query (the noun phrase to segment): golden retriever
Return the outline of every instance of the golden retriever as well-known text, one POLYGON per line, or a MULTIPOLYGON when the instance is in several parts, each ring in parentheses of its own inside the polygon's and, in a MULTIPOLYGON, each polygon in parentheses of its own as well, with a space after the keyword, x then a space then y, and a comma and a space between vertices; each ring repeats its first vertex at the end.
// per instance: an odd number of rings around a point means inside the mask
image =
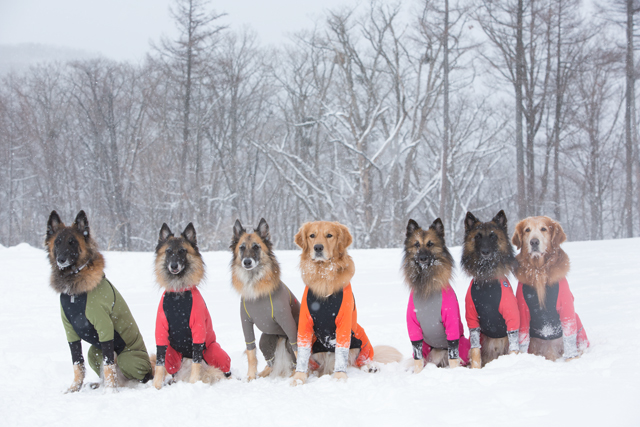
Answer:
POLYGON ((350 282, 355 272, 355 265, 347 250, 353 239, 347 227, 337 222, 319 221, 303 224, 293 241, 302 249, 300 264, 302 279, 306 286, 302 300, 298 332, 298 349, 296 373, 292 385, 296 385, 305 382, 310 358, 318 365, 320 374, 334 372, 335 379, 347 379, 346 366, 353 365, 372 371, 376 369, 369 364, 374 361, 384 363, 399 361, 403 358, 397 350, 387 346, 379 346, 373 349, 364 330, 357 322, 357 312, 350 282))
POLYGON ((573 299, 566 277, 570 267, 569 256, 559 247, 566 239, 566 234, 558 222, 546 216, 524 218, 517 224, 511 241, 520 252, 516 257, 517 265, 514 274, 519 281, 517 293, 516 293, 521 317, 520 336, 521 351, 540 355, 551 360, 555 360, 563 356, 568 359, 577 357, 589 344, 580 320, 574 310, 573 299))

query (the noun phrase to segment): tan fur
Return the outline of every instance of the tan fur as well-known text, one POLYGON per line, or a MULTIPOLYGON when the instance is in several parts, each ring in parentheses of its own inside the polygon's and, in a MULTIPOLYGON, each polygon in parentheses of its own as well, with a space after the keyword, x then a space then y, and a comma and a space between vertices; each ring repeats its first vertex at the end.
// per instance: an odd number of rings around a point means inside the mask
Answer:
POLYGON ((432 363, 441 368, 449 366, 448 351, 445 349, 440 349, 432 348, 427 358, 427 363, 432 363))
POLYGON ((569 256, 560 248, 560 244, 566 240, 566 236, 560 224, 549 217, 543 216, 525 218, 517 224, 512 238, 512 242, 520 252, 516 257, 518 264, 514 274, 520 282, 531 286, 536 290, 540 304, 543 308, 545 304, 546 287, 554 284, 565 277, 570 268, 569 256), (540 242, 540 252, 532 253, 529 241, 536 237, 540 242))
POLYGON ((386 345, 378 345, 374 347, 374 354, 373 361, 376 362, 386 364, 396 362, 398 363, 402 361, 403 357, 399 351, 393 347, 386 345))
POLYGON ((319 221, 303 224, 295 237, 295 242, 302 250, 300 265, 303 282, 318 296, 328 296, 339 291, 348 285, 355 272, 354 262, 347 252, 347 248, 352 242, 352 237, 347 227, 337 222, 319 221), (317 244, 322 244, 324 248, 322 259, 316 258, 313 248, 317 244))
POLYGON ((182 245, 187 251, 187 259, 190 267, 182 277, 178 277, 171 275, 165 267, 165 249, 167 245, 166 243, 158 249, 155 264, 155 272, 157 282, 161 288, 171 291, 175 291, 199 285, 203 281, 205 274, 205 269, 203 260, 192 246, 188 244, 182 245))
POLYGON ((234 261, 231 268, 232 278, 232 286, 240 295, 246 299, 257 299, 267 295, 276 290, 280 283, 280 272, 279 268, 269 256, 269 249, 261 238, 255 233, 245 233, 240 238, 234 249, 234 261), (256 275, 254 273, 248 272, 241 266, 242 260, 239 253, 239 248, 243 243, 249 246, 254 243, 261 245, 260 258, 260 273, 256 275))
MULTIPOLYGON (((225 378, 224 373, 219 369, 202 362, 200 368, 200 380, 206 384, 212 384, 225 378)), ((198 364, 193 364, 192 359, 184 358, 180 370, 175 374, 174 379, 176 381, 188 382, 191 376, 192 366, 198 364)))
POLYGON ((562 337, 552 340, 545 340, 531 337, 528 352, 531 354, 542 356, 549 360, 554 361, 563 357, 564 348, 563 339, 562 337))
POLYGON ((482 345, 481 349, 482 367, 483 367, 488 363, 496 359, 500 356, 504 355, 509 354, 509 344, 508 337, 495 338, 491 338, 483 334, 482 335, 482 345))

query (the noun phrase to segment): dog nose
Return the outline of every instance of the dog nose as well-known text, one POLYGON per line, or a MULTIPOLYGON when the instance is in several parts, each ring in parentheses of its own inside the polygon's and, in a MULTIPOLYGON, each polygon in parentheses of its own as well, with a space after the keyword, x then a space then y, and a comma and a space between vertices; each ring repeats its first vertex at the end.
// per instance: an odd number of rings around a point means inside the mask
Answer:
POLYGON ((535 238, 530 240, 530 243, 532 247, 536 247, 539 246, 539 239, 535 238))
POLYGON ((419 261, 422 262, 426 262, 428 258, 426 254, 422 253, 423 254, 419 254, 419 261))
POLYGON ((252 262, 253 261, 249 258, 244 258, 243 261, 244 266, 247 267, 251 266, 252 262))
POLYGON ((67 261, 66 257, 59 257, 58 256, 57 261, 59 264, 63 264, 67 261))
POLYGON ((323 246, 322 244, 318 244, 314 245, 314 248, 315 252, 322 252, 324 247, 323 246))
POLYGON ((170 264, 170 268, 174 270, 178 269, 178 263, 176 262, 171 262, 170 264))

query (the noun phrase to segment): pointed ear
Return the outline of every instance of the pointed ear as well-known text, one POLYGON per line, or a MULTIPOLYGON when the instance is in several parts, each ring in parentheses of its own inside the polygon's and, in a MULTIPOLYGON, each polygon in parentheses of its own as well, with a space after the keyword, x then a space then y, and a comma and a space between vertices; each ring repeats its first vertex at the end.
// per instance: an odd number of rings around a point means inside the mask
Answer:
POLYGON ((507 218, 503 210, 500 210, 492 220, 492 222, 496 223, 498 225, 502 228, 506 230, 507 228, 507 218))
POLYGON ((551 230, 551 240, 553 248, 559 247, 559 245, 566 241, 566 235, 561 226, 558 222, 549 218, 548 222, 548 226, 551 230))
POLYGON ((85 239, 89 239, 90 235, 90 230, 87 217, 85 212, 82 209, 77 215, 74 221, 73 225, 78 231, 82 233, 85 239))
POLYGON ((270 238, 269 227, 265 219, 261 217, 261 219, 258 226, 255 230, 256 233, 264 240, 269 240, 270 238))
POLYGON ((512 237, 512 244, 515 245, 518 250, 520 250, 522 246, 522 234, 525 224, 525 220, 520 220, 522 221, 518 222, 515 228, 514 233, 512 237))
POLYGON ((195 228, 191 222, 190 222, 185 229, 182 234, 182 237, 186 239, 193 247, 197 247, 197 243, 196 232, 195 228))
POLYGON ((434 230, 440 238, 444 240, 445 231, 444 228, 443 224, 440 218, 438 218, 431 224, 430 228, 434 230))
POLYGON ((416 230, 420 228, 420 227, 417 222, 412 219, 409 219, 407 226, 406 233, 406 237, 409 238, 416 230))
POLYGON ((467 233, 472 230, 474 226, 478 221, 474 215, 470 212, 467 212, 464 223, 465 227, 465 233, 467 233))
POLYGON ((47 224, 47 228, 46 237, 47 239, 54 235, 56 232, 64 226, 59 216, 54 209, 50 214, 47 224))
POLYGON ((234 238, 235 240, 239 239, 240 236, 246 232, 246 230, 242 225, 238 218, 234 224, 233 230, 234 232, 234 238))
POLYGON ((163 224, 160 231, 159 236, 158 244, 164 243, 168 238, 173 236, 173 234, 165 222, 163 224))
POLYGON ((306 252, 307 248, 307 244, 306 231, 308 227, 309 223, 304 223, 300 228, 296 235, 295 234, 294 240, 295 244, 303 250, 303 252, 306 252))

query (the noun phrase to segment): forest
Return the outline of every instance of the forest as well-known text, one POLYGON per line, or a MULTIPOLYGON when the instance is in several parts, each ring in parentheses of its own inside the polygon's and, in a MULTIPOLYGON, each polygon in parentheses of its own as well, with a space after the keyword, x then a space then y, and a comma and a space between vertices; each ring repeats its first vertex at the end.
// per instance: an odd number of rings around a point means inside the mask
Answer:
POLYGON ((5 74, 0 81, 0 244, 8 246, 24 242, 41 247, 49 214, 54 208, 68 224, 80 209, 86 210, 93 233, 103 250, 152 251, 163 223, 180 230, 193 221, 201 250, 227 249, 235 220, 255 227, 263 216, 268 222, 276 249, 294 249, 293 237, 302 223, 312 220, 338 221, 350 227, 356 249, 400 246, 409 217, 426 227, 439 216, 445 224, 448 245, 460 245, 467 210, 485 222, 503 208, 511 225, 529 215, 547 215, 561 222, 570 241, 640 236, 640 153, 635 102, 637 20, 640 1, 629 0, 589 4, 573 0, 425 0, 397 3, 374 1, 327 11, 314 27, 291 36, 282 46, 263 46, 252 29, 233 30, 226 25, 226 15, 207 0, 175 0, 171 11, 180 37, 152 42, 145 60, 135 64, 103 58, 40 64, 25 72, 5 74))

